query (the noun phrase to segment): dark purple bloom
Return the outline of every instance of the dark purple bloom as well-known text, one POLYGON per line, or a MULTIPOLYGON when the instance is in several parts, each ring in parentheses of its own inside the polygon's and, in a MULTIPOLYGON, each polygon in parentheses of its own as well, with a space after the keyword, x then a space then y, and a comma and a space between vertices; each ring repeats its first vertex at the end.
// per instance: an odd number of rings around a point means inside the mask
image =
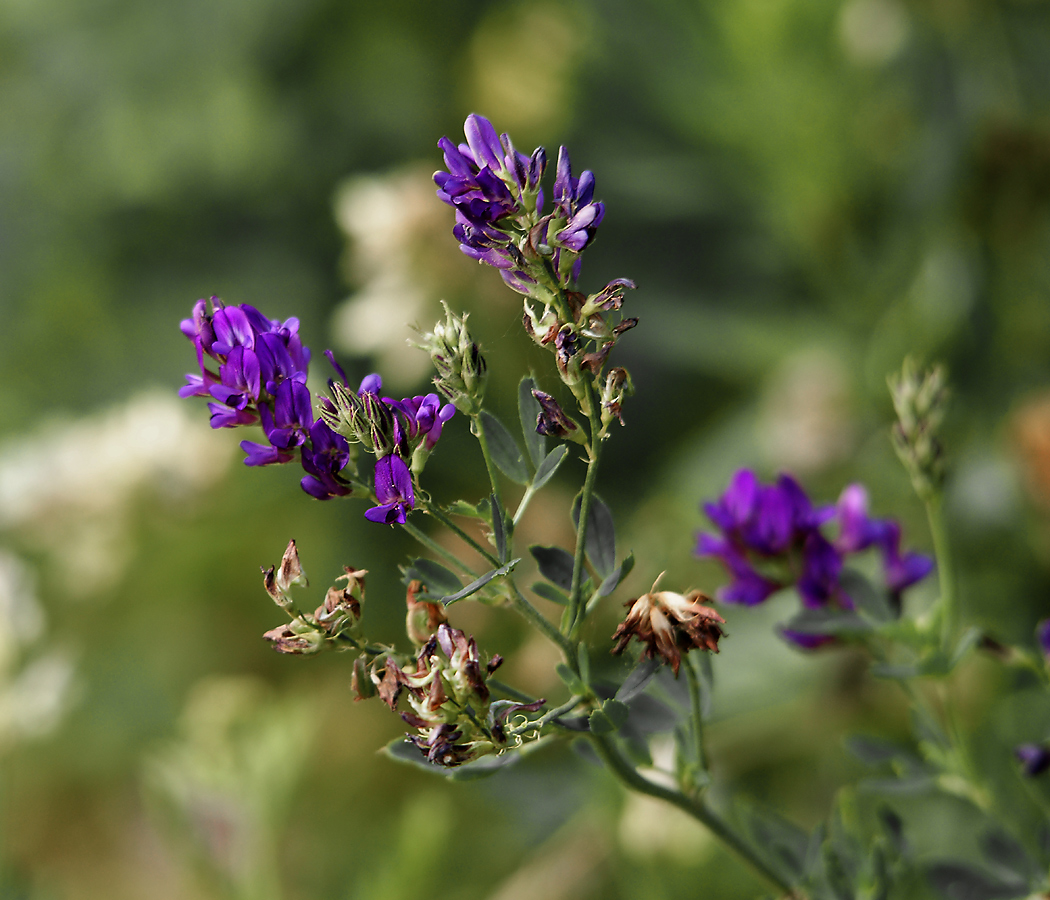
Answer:
POLYGON ((436 392, 395 401, 388 398, 382 398, 386 404, 402 414, 396 421, 397 444, 403 441, 414 442, 421 437, 427 450, 432 450, 441 434, 443 425, 455 414, 455 406, 449 402, 443 406, 436 392))
POLYGON ((365 517, 371 521, 386 524, 404 524, 408 513, 414 506, 414 494, 411 474, 405 462, 398 456, 390 454, 379 460, 375 467, 375 492, 380 505, 365 511, 365 517))
POLYGON ((901 531, 899 524, 891 520, 885 520, 884 524, 885 532, 879 542, 883 557, 884 571, 887 586, 892 593, 897 594, 926 577, 934 569, 934 562, 930 557, 911 551, 902 553, 900 549, 901 531))
POLYGON ((310 428, 313 424, 313 416, 310 392, 303 383, 296 381, 284 381, 277 387, 272 414, 268 406, 263 406, 260 411, 264 431, 271 444, 280 449, 286 449, 301 445, 307 440, 310 428))
POLYGON ((1038 641, 1044 656, 1050 658, 1050 619, 1044 619, 1038 625, 1036 631, 1038 641))
POLYGON ((554 188, 555 213, 568 221, 554 237, 555 241, 573 252, 580 252, 590 243, 604 216, 604 204, 593 202, 595 181, 592 171, 585 170, 578 179, 572 176, 571 163, 567 149, 563 146, 559 151, 554 188))
MULTIPOLYGON (((781 473, 774 485, 762 485, 751 470, 736 471, 723 495, 716 502, 704 504, 704 510, 721 534, 700 534, 696 553, 700 556, 718 558, 731 575, 731 582, 716 592, 721 601, 752 605, 760 603, 780 588, 794 585, 805 608, 853 609, 853 601, 842 588, 841 577, 846 556, 875 546, 883 556, 886 586, 895 602, 902 591, 930 573, 934 562, 924 555, 900 551, 901 527, 892 520, 878 520, 868 517, 866 492, 857 484, 844 490, 836 507, 815 507, 799 484, 791 476, 781 473), (837 516, 838 536, 832 541, 823 534, 820 528, 837 516)), ((783 637, 807 649, 831 639, 784 628, 783 637)))
POLYGON ((579 426, 566 414, 558 403, 551 395, 533 388, 532 393, 540 405, 541 410, 537 418, 537 425, 536 430, 538 434, 559 438, 564 437, 572 431, 576 431, 579 426))
POLYGON ((786 628, 779 628, 779 633, 786 640, 800 648, 806 650, 812 650, 836 641, 836 638, 832 635, 804 632, 786 628))
POLYGON ((333 431, 322 421, 318 420, 312 426, 309 433, 310 444, 301 449, 301 463, 307 474, 301 481, 301 486, 304 491, 317 499, 326 500, 335 496, 345 496, 351 493, 350 487, 338 477, 338 473, 347 465, 350 456, 348 443, 342 436, 333 431))
POLYGON ((1037 776, 1050 769, 1050 748, 1041 744, 1024 744, 1015 748, 1014 752, 1015 756, 1022 765, 1023 773, 1029 777, 1037 776))
POLYGON ((294 457, 293 453, 281 450, 268 444, 262 444, 246 440, 241 442, 240 447, 246 454, 244 464, 248 466, 262 466, 274 464, 282 464, 291 461, 294 457))
POLYGON ((700 534, 698 543, 697 554, 703 557, 713 557, 719 559, 734 578, 730 583, 719 588, 715 596, 721 602, 752 606, 761 603, 782 588, 783 584, 761 575, 754 569, 743 552, 735 547, 730 541, 707 534, 700 534))

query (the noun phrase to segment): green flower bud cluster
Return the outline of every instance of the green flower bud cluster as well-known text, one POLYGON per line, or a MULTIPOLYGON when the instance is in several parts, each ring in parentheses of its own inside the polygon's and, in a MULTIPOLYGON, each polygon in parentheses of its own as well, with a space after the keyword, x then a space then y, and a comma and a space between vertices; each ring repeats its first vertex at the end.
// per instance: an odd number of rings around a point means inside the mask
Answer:
POLYGON ((428 352, 437 372, 434 381, 435 386, 460 412, 470 416, 477 416, 481 410, 488 375, 486 363, 479 346, 472 338, 466 324, 468 314, 459 317, 452 313, 447 304, 442 300, 446 315, 445 320, 437 323, 432 332, 423 334, 420 342, 413 344, 428 352))
POLYGON ((889 377, 889 386, 897 417, 891 433, 894 448, 909 474, 916 492, 924 500, 930 500, 942 487, 945 474, 943 454, 938 434, 945 415, 949 398, 946 374, 941 365, 922 371, 912 357, 904 361, 901 372, 889 377))

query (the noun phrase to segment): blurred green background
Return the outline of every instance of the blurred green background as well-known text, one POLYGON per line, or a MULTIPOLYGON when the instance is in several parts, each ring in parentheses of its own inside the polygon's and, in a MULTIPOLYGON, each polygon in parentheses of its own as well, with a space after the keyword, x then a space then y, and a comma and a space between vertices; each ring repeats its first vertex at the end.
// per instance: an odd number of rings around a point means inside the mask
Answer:
MULTIPOLYGON (((485 782, 449 786, 376 755, 400 722, 378 705, 351 702, 348 657, 297 659, 272 654, 259 635, 281 621, 258 577, 294 536, 318 597, 346 563, 369 569, 366 623, 376 638, 394 640, 404 611, 397 565, 411 549, 400 533, 364 522, 360 501, 314 502, 289 469, 248 470, 239 464, 241 432, 210 432, 203 403, 175 398, 194 357, 177 324, 201 295, 255 305, 272 317, 298 316, 315 357, 332 346, 355 378, 378 369, 392 392, 420 392, 428 379, 424 355, 406 346, 407 324, 432 325, 442 299, 468 311, 489 355, 494 408, 512 423, 516 379, 549 363, 521 333, 519 297, 459 253, 428 176, 442 163, 435 142, 476 110, 523 147, 569 145, 576 168, 592 168, 608 213, 582 272, 584 291, 623 275, 639 282, 627 308, 642 321, 619 345, 638 389, 609 448, 599 488, 640 562, 623 598, 667 568, 667 584, 715 591, 722 572, 691 557, 704 499, 719 492, 737 466, 793 471, 823 503, 855 479, 870 486, 875 514, 901 516, 909 544, 929 549, 922 513, 885 437, 891 411, 884 378, 910 353, 947 362, 957 391, 947 436, 954 470, 949 503, 968 619, 1020 643, 1050 607, 1050 6, 1043 0, 583 0, 564 2, 182 0, 4 0, 0 5, 0 304, 0 896, 27 898, 456 898, 755 897, 762 885, 688 820, 623 793, 571 750, 553 751, 485 782)), ((906 731, 897 697, 847 652, 803 656, 778 645, 771 629, 795 604, 780 597, 759 611, 728 609, 711 736, 717 776, 811 826, 824 815, 838 786, 859 774, 839 741, 849 731, 906 731)), ((969 667, 966 724, 994 754, 1050 725, 1046 704, 1013 689, 992 665, 969 667)), ((536 693, 552 691, 550 651, 506 613, 462 604, 452 620, 508 659, 504 678, 536 693)), ((481 459, 456 418, 426 472, 438 499, 484 495, 481 459)), ((572 469, 523 525, 523 540, 569 543, 572 469)), ((909 812, 925 853, 953 848, 961 815, 958 804, 929 801, 909 812)), ((592 632, 604 642, 619 612, 613 602, 592 632)))

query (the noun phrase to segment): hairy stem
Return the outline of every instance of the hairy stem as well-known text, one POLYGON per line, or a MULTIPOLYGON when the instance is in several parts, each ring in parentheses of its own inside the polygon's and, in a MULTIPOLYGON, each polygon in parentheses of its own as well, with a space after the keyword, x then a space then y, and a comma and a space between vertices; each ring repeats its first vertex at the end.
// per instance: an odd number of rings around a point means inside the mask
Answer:
POLYGON ((514 581, 513 576, 508 576, 507 581, 513 592, 511 601, 517 611, 549 639, 561 649, 567 661, 575 669, 577 664, 575 647, 569 638, 563 634, 527 600, 514 581))
MULTIPOLYGON (((581 495, 572 580, 570 591, 567 621, 567 630, 571 634, 576 626, 581 613, 582 587, 585 568, 585 546, 589 512, 594 492, 602 445, 598 434, 600 425, 592 411, 590 418, 590 435, 589 458, 585 480, 581 495)), ((593 386, 588 383, 588 391, 593 393, 593 386)), ((592 401, 592 410, 596 407, 592 401)))
POLYGON ((453 553, 441 545, 420 529, 407 521, 401 526, 405 532, 409 534, 419 542, 455 566, 472 580, 476 580, 479 576, 453 553))
POLYGON ((950 653, 956 630, 957 608, 954 573, 945 518, 943 512, 943 498, 938 494, 926 501, 926 511, 933 541, 939 580, 940 592, 939 607, 942 645, 946 653, 950 653))
POLYGON ((497 567, 501 565, 500 561, 488 550, 481 545, 472 537, 454 522, 449 516, 433 505, 427 505, 423 511, 435 518, 494 566, 497 567))
POLYGON ((701 770, 706 773, 708 766, 704 737, 702 707, 702 689, 690 655, 684 661, 684 665, 690 698, 691 715, 697 760, 701 770))
POLYGON ((803 900, 803 896, 766 864, 749 844, 702 799, 690 797, 680 792, 650 781, 643 776, 625 759, 609 736, 591 734, 590 738, 598 755, 615 777, 628 788, 672 804, 705 825, 723 844, 737 854, 765 879, 794 900, 803 900))

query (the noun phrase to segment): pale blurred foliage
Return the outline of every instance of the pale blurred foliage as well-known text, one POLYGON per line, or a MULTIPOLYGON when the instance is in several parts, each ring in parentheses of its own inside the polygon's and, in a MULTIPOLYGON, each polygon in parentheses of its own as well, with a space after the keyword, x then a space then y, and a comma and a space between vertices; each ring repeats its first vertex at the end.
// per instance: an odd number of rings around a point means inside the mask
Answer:
POLYGON ((892 60, 905 46, 910 30, 907 10, 896 0, 850 0, 840 8, 838 27, 840 41, 849 58, 857 64, 874 66, 884 64, 892 60))
POLYGON ((288 809, 294 800, 319 724, 319 705, 300 693, 275 694, 263 683, 247 677, 212 677, 196 685, 185 706, 177 737, 146 762, 145 775, 147 788, 170 833, 198 862, 204 876, 217 882, 238 898, 274 898, 282 896, 278 851, 288 809))
POLYGON ((10 552, 0 549, 0 752, 19 741, 42 737, 55 730, 74 698, 74 666, 69 653, 62 648, 39 648, 45 635, 45 615, 36 597, 33 573, 26 563, 10 552))
POLYGON ((128 517, 135 501, 144 490, 174 502, 205 490, 225 474, 231 460, 232 443, 212 431, 194 408, 168 392, 149 391, 91 417, 45 423, 33 433, 15 436, 0 447, 0 532, 17 533, 22 542, 50 553, 61 571, 66 597, 75 598, 96 594, 117 583, 132 554, 128 517))
MULTIPOLYGON (((548 133, 565 128, 572 109, 575 71, 585 62, 590 27, 583 6, 570 7, 548 2, 538 3, 517 1, 513 3, 494 6, 475 29, 469 47, 470 70, 468 104, 492 119, 499 129, 513 135, 548 133), (518 36, 509 42, 507 35, 518 36)), ((518 151, 531 152, 532 147, 519 146, 518 151)))
POLYGON ((759 440, 772 468, 792 471, 800 475, 822 470, 847 458, 855 446, 856 429, 851 417, 849 373, 843 361, 830 351, 821 349, 810 352, 802 352, 785 359, 769 378, 758 422, 759 440))
POLYGON ((361 356, 372 356, 389 386, 415 384, 431 369, 427 354, 407 344, 414 334, 411 324, 429 325, 429 318, 438 313, 433 281, 425 270, 425 247, 438 233, 444 239, 449 217, 435 200, 429 173, 423 167, 412 167, 385 175, 359 176, 347 180, 337 191, 335 205, 336 219, 350 242, 345 268, 349 279, 361 287, 335 311, 332 323, 333 336, 339 349, 361 356))
POLYGON ((628 794, 620 819, 618 831, 620 845, 626 854, 637 859, 671 860, 681 864, 694 864, 710 855, 717 848, 709 832, 685 813, 658 800, 643 795, 628 794))

